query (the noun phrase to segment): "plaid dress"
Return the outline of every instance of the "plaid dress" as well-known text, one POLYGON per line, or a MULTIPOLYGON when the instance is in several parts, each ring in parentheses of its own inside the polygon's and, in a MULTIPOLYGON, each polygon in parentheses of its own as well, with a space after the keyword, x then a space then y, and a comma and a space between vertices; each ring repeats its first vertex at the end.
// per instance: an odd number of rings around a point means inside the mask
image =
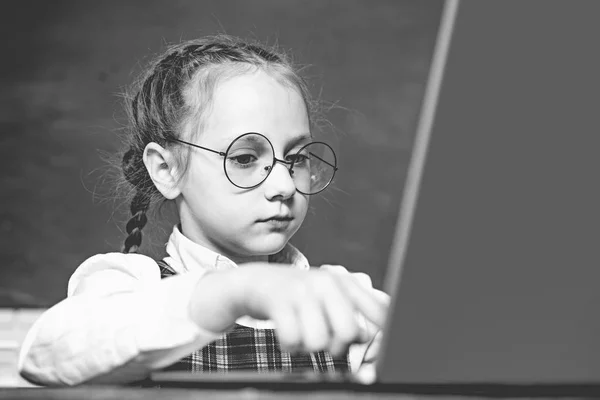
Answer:
MULTIPOLYGON (((301 354, 292 354, 281 351, 274 329, 257 329, 235 324, 234 328, 224 334, 218 339, 164 369, 166 371, 223 372, 238 370, 261 372, 287 372, 314 371, 320 373, 345 372, 349 371, 349 361, 347 355, 342 357, 334 357, 326 351, 301 354)), ((165 279, 177 273, 165 262, 161 260, 156 262, 160 266, 161 278, 165 279)))

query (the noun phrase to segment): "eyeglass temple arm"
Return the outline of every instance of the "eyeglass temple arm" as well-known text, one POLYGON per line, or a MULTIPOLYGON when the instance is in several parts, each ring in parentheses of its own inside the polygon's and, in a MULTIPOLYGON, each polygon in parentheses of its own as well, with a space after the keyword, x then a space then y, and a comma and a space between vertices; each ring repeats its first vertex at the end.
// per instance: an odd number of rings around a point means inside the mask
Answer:
POLYGON ((310 154, 321 161, 332 167, 336 171, 339 169, 335 166, 331 164, 325 160, 321 158, 315 154, 311 152, 308 153, 310 154))
MULTIPOLYGON (((198 148, 202 149, 224 156, 226 155, 226 153, 218 151, 201 146, 194 144, 178 139, 171 139, 174 141, 189 145, 198 148)), ((338 168, 315 154, 311 152, 308 153, 330 166, 337 172, 338 168)), ((282 162, 286 164, 292 164, 291 166, 293 169, 293 162, 288 162, 284 160, 280 160, 276 159, 278 161, 282 162)))
POLYGON ((208 148, 191 143, 178 139, 172 139, 170 140, 178 142, 188 145, 205 150, 215 153, 221 156, 225 156, 227 154, 226 153, 218 151, 208 148))

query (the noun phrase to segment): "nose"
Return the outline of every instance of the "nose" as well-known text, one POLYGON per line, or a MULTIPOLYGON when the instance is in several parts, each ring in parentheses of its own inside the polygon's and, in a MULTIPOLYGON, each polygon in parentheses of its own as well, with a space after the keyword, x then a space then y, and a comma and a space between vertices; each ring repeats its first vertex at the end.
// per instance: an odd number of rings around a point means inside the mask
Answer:
POLYGON ((269 175, 263 184, 265 188, 265 196, 268 200, 281 199, 285 200, 293 196, 296 191, 296 187, 291 175, 290 176, 289 168, 286 164, 278 162, 278 160, 272 168, 269 175))

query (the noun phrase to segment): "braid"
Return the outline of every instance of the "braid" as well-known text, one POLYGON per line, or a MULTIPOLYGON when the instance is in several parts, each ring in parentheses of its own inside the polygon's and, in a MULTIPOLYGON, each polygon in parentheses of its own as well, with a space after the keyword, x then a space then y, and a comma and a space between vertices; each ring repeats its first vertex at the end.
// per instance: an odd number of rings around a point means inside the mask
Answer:
POLYGON ((146 212, 150 206, 151 198, 150 191, 152 183, 143 164, 140 152, 130 148, 123 156, 122 165, 123 174, 128 182, 135 187, 136 192, 131 202, 130 211, 132 216, 126 224, 126 231, 128 235, 124 242, 122 249, 122 253, 132 253, 137 252, 141 244, 142 236, 141 231, 147 222, 146 212))
POLYGON ((128 235, 124 242, 122 250, 123 253, 136 253, 140 246, 142 239, 142 235, 141 231, 147 222, 146 210, 148 210, 150 203, 150 196, 146 191, 138 189, 131 203, 130 209, 132 217, 129 220, 126 225, 126 231, 128 235))

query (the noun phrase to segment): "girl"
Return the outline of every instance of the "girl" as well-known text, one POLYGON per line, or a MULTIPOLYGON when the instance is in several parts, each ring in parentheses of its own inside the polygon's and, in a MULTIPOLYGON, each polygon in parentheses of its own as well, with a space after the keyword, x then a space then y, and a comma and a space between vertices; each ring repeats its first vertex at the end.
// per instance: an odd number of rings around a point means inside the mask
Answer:
POLYGON ((123 175, 133 188, 126 239, 121 253, 100 254, 88 259, 74 272, 69 282, 67 298, 45 312, 28 333, 18 362, 22 376, 37 384, 50 385, 109 382, 120 383, 139 381, 153 370, 166 368, 208 372, 237 370, 270 371, 296 371, 307 369, 323 372, 355 370, 373 361, 377 346, 366 348, 383 322, 389 301, 387 295, 372 288, 368 276, 348 273, 343 267, 325 266, 311 270, 305 257, 288 242, 304 221, 310 196, 327 188, 337 169, 336 155, 328 145, 311 139, 315 110, 307 86, 284 57, 272 50, 225 35, 186 42, 171 48, 150 67, 127 103, 131 122, 128 143, 122 162, 123 175), (173 231, 166 246, 167 258, 157 261, 137 253, 150 204, 161 198, 175 202, 180 221, 173 231))

